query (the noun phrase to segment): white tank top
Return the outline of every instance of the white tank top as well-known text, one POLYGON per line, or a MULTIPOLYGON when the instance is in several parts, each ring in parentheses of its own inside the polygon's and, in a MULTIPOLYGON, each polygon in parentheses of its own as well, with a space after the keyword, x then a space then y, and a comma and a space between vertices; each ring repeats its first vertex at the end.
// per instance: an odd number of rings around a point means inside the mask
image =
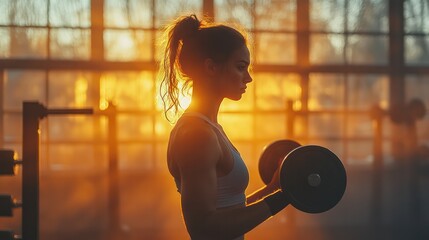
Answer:
MULTIPOLYGON (((244 206, 246 201, 245 190, 247 187, 249 180, 249 175, 248 170, 240 154, 232 144, 222 130, 220 125, 213 123, 205 116, 199 113, 184 113, 173 129, 170 136, 169 145, 170 145, 174 142, 176 134, 182 126, 187 122, 182 119, 190 117, 196 117, 202 119, 212 126, 220 141, 223 141, 224 145, 227 146, 232 156, 234 161, 232 170, 224 176, 217 177, 217 184, 216 205, 218 209, 220 208, 232 206, 240 204, 244 206)), ((173 176, 179 193, 181 192, 181 187, 180 176, 173 176)), ((170 158, 174 157, 174 154, 169 153, 168 156, 170 158)), ((169 147, 168 152, 171 151, 169 147)))

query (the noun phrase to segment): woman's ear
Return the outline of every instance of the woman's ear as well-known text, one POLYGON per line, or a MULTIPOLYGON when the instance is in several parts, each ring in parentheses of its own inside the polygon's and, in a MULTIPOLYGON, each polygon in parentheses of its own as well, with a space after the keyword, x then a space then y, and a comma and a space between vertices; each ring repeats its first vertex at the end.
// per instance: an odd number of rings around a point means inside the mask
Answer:
POLYGON ((210 76, 215 76, 217 73, 219 69, 218 63, 217 65, 211 58, 206 58, 204 61, 204 71, 210 76))

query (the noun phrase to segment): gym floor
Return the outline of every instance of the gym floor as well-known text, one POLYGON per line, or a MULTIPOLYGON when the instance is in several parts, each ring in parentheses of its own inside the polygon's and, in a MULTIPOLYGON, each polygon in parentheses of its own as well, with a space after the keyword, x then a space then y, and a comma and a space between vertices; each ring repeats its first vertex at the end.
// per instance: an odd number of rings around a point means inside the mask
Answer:
MULTIPOLYGON (((185 240, 189 239, 183 226, 180 210, 179 195, 176 191, 171 177, 165 171, 153 172, 121 173, 119 219, 119 226, 115 229, 108 228, 109 210, 108 212, 107 176, 103 174, 79 175, 67 173, 42 174, 40 181, 40 240, 70 240, 74 239, 89 240, 144 239, 159 240, 170 239, 185 240)), ((290 206, 246 235, 246 240, 267 239, 318 239, 322 240, 349 239, 429 239, 429 207, 423 205, 419 208, 421 219, 419 224, 412 215, 411 198, 407 196, 408 190, 406 175, 397 173, 402 170, 398 168, 385 172, 383 179, 382 208, 377 211, 381 216, 374 216, 371 200, 371 180, 368 169, 350 170, 348 174, 348 186, 344 197, 336 207, 325 213, 319 214, 308 214, 299 212, 290 206)), ((0 220, 1 225, 17 232, 20 232, 20 209, 16 209, 15 217, 0 220)), ((429 183, 429 179, 422 178, 420 182, 420 203, 429 202, 429 194, 426 190, 429 183)), ((12 178, 6 178, 2 187, 12 192, 17 190, 19 182, 12 178)), ((247 191, 252 191, 261 185, 256 178, 252 179, 247 191)), ((20 192, 15 192, 14 196, 19 197, 20 192)), ((255 172, 250 172, 252 176, 257 176, 255 172)))

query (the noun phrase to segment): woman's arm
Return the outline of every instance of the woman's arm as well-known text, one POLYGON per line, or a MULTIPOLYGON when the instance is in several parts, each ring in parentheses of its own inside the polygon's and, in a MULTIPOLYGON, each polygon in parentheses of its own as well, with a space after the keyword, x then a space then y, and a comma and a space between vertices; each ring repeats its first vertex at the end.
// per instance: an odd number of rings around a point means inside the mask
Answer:
POLYGON ((175 150, 175 158, 180 171, 181 179, 181 196, 182 210, 187 229, 192 239, 231 239, 243 235, 270 217, 271 213, 269 208, 265 201, 259 201, 242 208, 224 209, 220 210, 216 209, 217 174, 216 174, 217 164, 221 156, 221 149, 216 135, 211 128, 202 123, 200 124, 194 124, 191 129, 186 130, 181 134, 176 137, 176 141, 180 141, 181 148, 175 150))
POLYGON ((270 183, 266 185, 247 196, 247 204, 249 205, 257 201, 262 199, 267 196, 279 190, 280 188, 280 186, 279 181, 280 183, 279 175, 280 167, 273 175, 273 177, 270 183))

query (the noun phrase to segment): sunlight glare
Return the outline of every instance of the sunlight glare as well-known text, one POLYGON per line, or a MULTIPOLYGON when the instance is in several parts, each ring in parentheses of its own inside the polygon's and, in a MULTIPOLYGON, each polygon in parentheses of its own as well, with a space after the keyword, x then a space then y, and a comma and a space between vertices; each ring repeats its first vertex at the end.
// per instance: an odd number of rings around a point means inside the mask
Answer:
POLYGON ((76 81, 75 84, 75 105, 79 107, 85 106, 85 105, 87 101, 88 81, 84 76, 80 75, 76 81))
POLYGON ((105 74, 101 77, 100 82, 100 99, 99 106, 100 110, 106 110, 109 104, 109 101, 112 101, 114 95, 114 91, 116 87, 116 77, 112 74, 105 74))
MULTIPOLYGON (((192 100, 191 94, 187 94, 182 92, 181 90, 184 84, 182 83, 184 82, 179 82, 178 87, 180 90, 179 97, 180 109, 183 110, 188 108, 192 100)), ((162 111, 163 109, 163 103, 160 95, 158 93, 157 95, 156 108, 157 110, 162 111)), ((192 92, 192 90, 188 91, 191 92, 192 92)))

